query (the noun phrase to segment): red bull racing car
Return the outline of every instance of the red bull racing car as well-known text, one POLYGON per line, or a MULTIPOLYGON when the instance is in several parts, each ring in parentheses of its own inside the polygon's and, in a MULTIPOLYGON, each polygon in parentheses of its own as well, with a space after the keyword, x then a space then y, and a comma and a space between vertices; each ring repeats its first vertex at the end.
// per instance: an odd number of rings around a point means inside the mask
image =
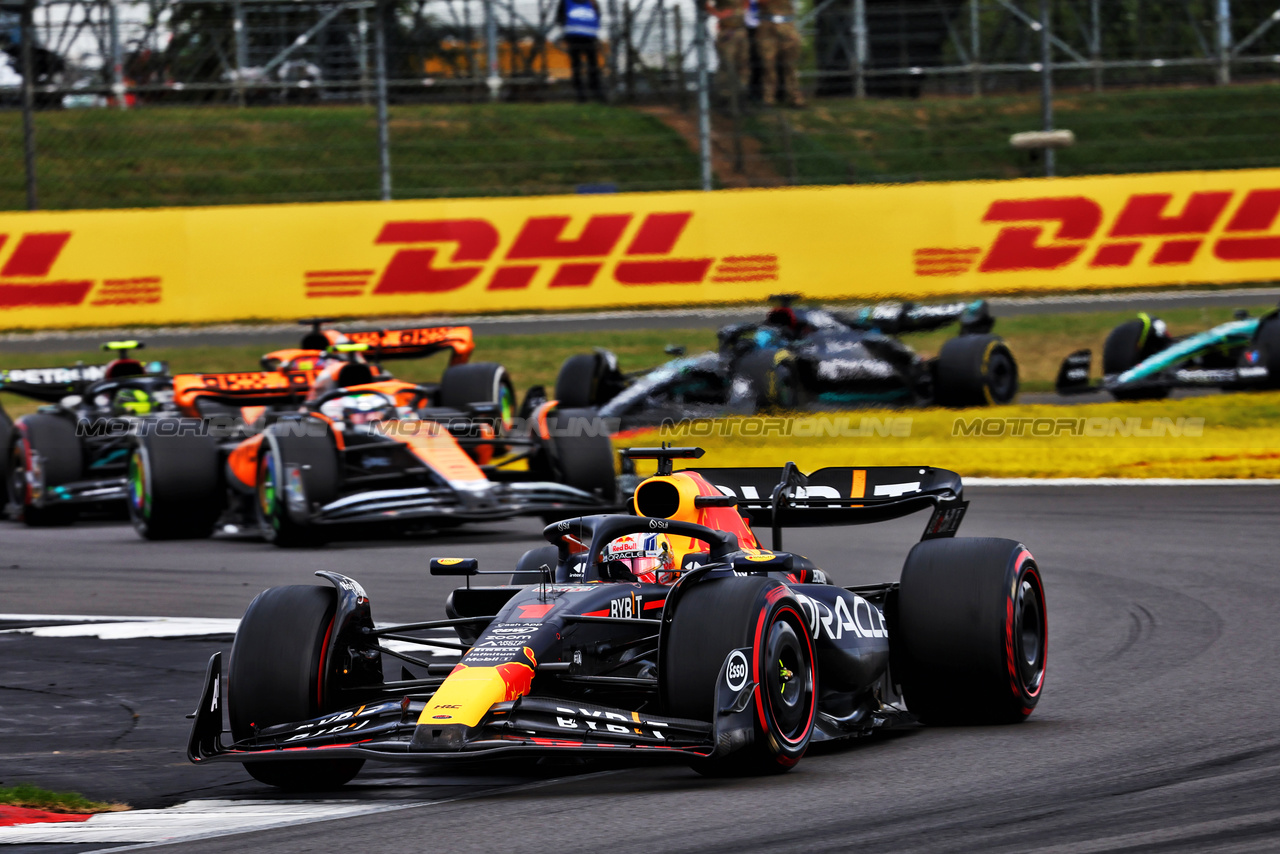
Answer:
POLYGON ((515 754, 595 754, 672 758, 713 774, 767 773, 789 769, 814 742, 858 737, 899 725, 1016 722, 1031 714, 1043 692, 1047 641, 1046 605, 1040 570, 1027 548, 1015 540, 953 537, 967 507, 958 475, 930 467, 826 468, 805 477, 796 469, 673 469, 672 459, 701 456, 700 449, 632 449, 630 456, 659 458, 659 474, 642 482, 633 497, 634 514, 569 518, 544 529, 547 545, 524 554, 509 585, 472 588, 469 578, 483 573, 472 558, 434 558, 431 573, 468 577, 446 600, 444 619, 393 626, 375 624, 368 593, 353 579, 321 571, 328 584, 270 588, 252 601, 240 625, 225 674, 219 652, 211 659, 189 738, 188 756, 195 763, 238 761, 261 782, 290 789, 328 789, 346 783, 367 760, 421 762, 515 754), (875 522, 931 509, 922 540, 909 551, 899 581, 844 589, 806 558, 780 548, 783 527, 875 522), (441 664, 407 651, 415 645, 461 651, 457 664, 441 664), (763 548, 752 527, 772 528, 772 548, 763 548), (454 630, 456 641, 421 632, 454 630))

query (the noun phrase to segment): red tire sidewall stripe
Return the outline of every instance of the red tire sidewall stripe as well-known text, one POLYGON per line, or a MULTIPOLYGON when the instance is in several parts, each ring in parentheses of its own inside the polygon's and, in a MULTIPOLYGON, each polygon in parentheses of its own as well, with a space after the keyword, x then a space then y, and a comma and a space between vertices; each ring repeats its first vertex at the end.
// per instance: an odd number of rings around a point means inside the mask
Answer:
POLYGON ((336 610, 334 615, 330 620, 325 632, 319 657, 316 691, 317 707, 317 712, 322 713, 324 706, 323 700, 326 664, 329 641, 336 618, 336 610))
POLYGON ((1043 688, 1044 674, 1047 670, 1047 616, 1043 589, 1034 557, 1024 548, 1014 560, 1011 583, 1007 591, 1005 636, 1006 664, 1013 696, 1024 701, 1022 715, 1029 715, 1033 710, 1025 705, 1025 701, 1036 699, 1043 688), (1034 579, 1033 585, 1037 594, 1042 623, 1042 673, 1040 681, 1033 692, 1023 685, 1016 649, 1016 640, 1014 636, 1016 598, 1021 586, 1022 568, 1028 561, 1032 561, 1025 577, 1034 579))
MULTIPOLYGON (((756 708, 759 721, 768 728, 770 719, 765 708, 760 670, 763 633, 766 622, 772 622, 769 618, 789 611, 795 616, 802 630, 798 634, 804 637, 809 651, 809 662, 814 683, 811 693, 809 718, 801 736, 793 740, 778 732, 780 739, 788 745, 793 747, 806 741, 809 735, 816 712, 817 687, 816 680, 816 658, 808 631, 804 629, 805 623, 803 617, 788 604, 774 612, 768 607, 761 610, 755 633, 752 658, 753 680, 756 684, 755 694, 756 708)), ((789 765, 794 764, 800 756, 777 756, 779 763, 789 765)), ((774 595, 769 599, 770 603, 781 596, 774 595)), ((774 590, 781 590, 785 592, 785 588, 780 586, 774 590)))

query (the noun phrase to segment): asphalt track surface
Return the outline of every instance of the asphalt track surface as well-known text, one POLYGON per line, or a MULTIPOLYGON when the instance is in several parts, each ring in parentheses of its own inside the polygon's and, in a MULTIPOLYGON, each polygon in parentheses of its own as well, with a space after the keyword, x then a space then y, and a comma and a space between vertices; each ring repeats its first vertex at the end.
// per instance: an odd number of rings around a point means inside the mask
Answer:
MULTIPOLYGON (((351 328, 375 328, 382 326, 470 324, 478 336, 562 333, 603 333, 641 329, 718 328, 722 325, 760 321, 764 310, 753 306, 727 309, 651 310, 609 311, 577 314, 457 317, 422 317, 352 322, 351 328)), ((296 346, 299 337, 298 326, 286 324, 256 326, 236 325, 163 330, 119 330, 67 332, 12 333, 0 335, 0 352, 34 353, 95 347, 104 337, 140 336, 153 348, 257 345, 266 348, 296 346)), ((991 298, 992 313, 997 317, 1101 311, 1151 311, 1187 307, 1273 307, 1280 296, 1280 288, 1251 288, 1222 290, 1149 292, 1030 298, 991 298)))
MULTIPOLYGON (((1274 546, 1280 487, 972 489, 964 534, 1021 538, 1044 569, 1050 618, 1049 670, 1044 698, 1028 723, 1009 727, 912 730, 810 753, 794 772, 768 779, 705 780, 683 767, 614 768, 507 764, 464 769, 368 767, 355 784, 334 797, 393 802, 463 798, 391 812, 182 844, 183 853, 376 850, 615 852, 801 850, 1048 852, 1247 852, 1280 850, 1280 618, 1280 566, 1274 546)), ((0 523, 0 575, 7 613, 238 617, 254 593, 268 585, 311 582, 314 569, 337 569, 358 578, 368 589, 378 621, 430 618, 438 614, 451 582, 426 574, 429 555, 478 556, 483 567, 504 568, 536 541, 539 525, 524 521, 423 538, 339 544, 315 551, 285 552, 247 539, 188 544, 141 543, 125 525, 95 524, 54 531, 0 523)), ((276 797, 231 766, 196 768, 184 763, 185 714, 194 706, 207 656, 229 639, 106 641, 0 635, 0 775, 153 807, 197 797, 276 797)), ((820 562, 842 585, 894 579, 924 520, 913 517, 872 527, 788 532, 788 545, 820 562)), ((58 854, 86 849, 45 845, 30 849, 58 854)))

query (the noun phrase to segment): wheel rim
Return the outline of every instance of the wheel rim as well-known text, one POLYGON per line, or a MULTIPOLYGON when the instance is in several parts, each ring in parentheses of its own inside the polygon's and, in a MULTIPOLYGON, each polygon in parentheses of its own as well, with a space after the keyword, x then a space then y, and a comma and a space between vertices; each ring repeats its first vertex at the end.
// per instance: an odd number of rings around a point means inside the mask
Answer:
POLYGON ((509 387, 504 384, 500 387, 499 398, 500 416, 502 426, 504 433, 509 433, 514 427, 515 410, 514 395, 509 387))
POLYGON ((779 366, 775 371, 774 382, 777 405, 784 410, 794 409, 796 405, 793 377, 789 368, 785 366, 779 366))
POLYGON ((128 500, 133 511, 139 516, 145 518, 149 516, 150 500, 146 482, 145 460, 141 449, 136 449, 130 457, 128 472, 128 500))
POLYGON ((996 400, 1002 402, 1011 399, 1016 375, 1012 362, 1002 353, 996 353, 991 360, 988 379, 992 397, 996 400))
POLYGON ((24 443, 20 440, 13 445, 11 455, 10 475, 7 486, 10 502, 21 506, 29 503, 28 498, 26 474, 26 457, 24 443))
POLYGON ((272 451, 268 450, 262 453, 258 482, 258 499, 259 509, 263 518, 274 528, 279 528, 279 521, 275 512, 278 495, 278 486, 275 475, 274 455, 272 451))
POLYGON ((763 690, 768 700, 769 710, 780 735, 789 742, 797 742, 803 739, 812 717, 813 687, 812 668, 807 656, 807 648, 789 621, 780 616, 770 627, 765 648, 763 690))
POLYGON ((1045 670, 1046 646, 1047 638, 1043 597, 1037 576, 1030 570, 1021 579, 1014 611, 1016 618, 1014 637, 1016 642, 1017 663, 1023 684, 1028 693, 1035 694, 1042 683, 1045 670))

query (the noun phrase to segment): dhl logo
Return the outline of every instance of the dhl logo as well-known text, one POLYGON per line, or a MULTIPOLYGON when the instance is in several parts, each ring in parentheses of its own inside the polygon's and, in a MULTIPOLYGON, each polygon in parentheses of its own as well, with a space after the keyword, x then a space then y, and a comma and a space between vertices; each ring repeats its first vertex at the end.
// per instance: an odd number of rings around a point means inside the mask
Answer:
POLYGON ((960 276, 975 269, 980 273, 1056 270, 1083 263, 1091 268, 1121 268, 1144 264, 1155 268, 1191 264, 1210 243, 1213 258, 1228 263, 1280 260, 1280 234, 1271 233, 1280 214, 1280 189, 1249 190, 1233 208, 1236 191, 1193 192, 1177 207, 1171 193, 1130 195, 1121 211, 1104 231, 1104 209, 1096 200, 1082 196, 993 201, 982 222, 1002 225, 989 247, 921 248, 914 250, 916 276, 960 276))
POLYGON ((0 233, 0 258, 4 259, 0 271, 0 309, 11 309, 37 307, 72 307, 82 305, 93 290, 93 297, 89 304, 96 307, 158 303, 161 298, 161 278, 155 277, 104 279, 95 292, 93 280, 59 279, 53 276, 53 268, 73 235, 69 232, 37 232, 23 234, 10 241, 10 235, 0 233), (12 241, 13 245, 6 258, 5 253, 12 241))
MULTIPOLYGON (((498 253, 503 238, 495 224, 483 219, 400 221, 385 223, 374 244, 399 247, 368 292, 374 295, 430 294, 454 291, 482 280, 487 291, 510 291, 531 288, 543 268, 550 268, 548 288, 586 288, 600 280, 602 273, 623 286, 751 282, 777 280, 779 273, 777 254, 739 255, 720 257, 675 257, 676 245, 694 213, 686 212, 652 213, 642 217, 627 213, 592 215, 572 237, 570 216, 528 217, 504 253, 498 253)), ((311 298, 363 296, 376 273, 373 269, 313 270, 305 274, 306 295, 311 298)))

